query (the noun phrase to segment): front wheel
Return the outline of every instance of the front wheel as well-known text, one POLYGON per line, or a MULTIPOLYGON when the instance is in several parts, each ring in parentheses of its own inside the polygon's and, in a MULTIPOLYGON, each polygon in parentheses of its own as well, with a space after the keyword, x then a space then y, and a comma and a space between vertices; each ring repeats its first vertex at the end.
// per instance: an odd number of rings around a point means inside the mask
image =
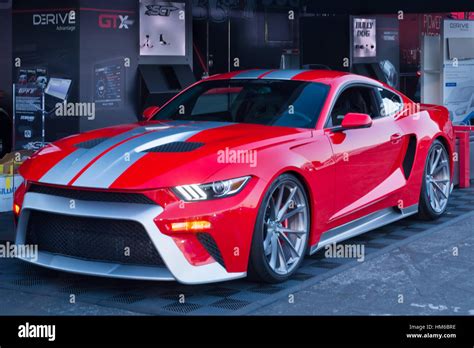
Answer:
POLYGON ((291 277, 300 265, 306 252, 309 238, 310 220, 308 197, 303 186, 295 176, 288 174, 283 174, 273 182, 263 198, 259 211, 254 232, 249 262, 249 275, 251 279, 272 283, 282 282, 291 277))
POLYGON ((435 140, 432 145, 428 153, 425 166, 421 192, 420 196, 419 217, 425 220, 434 220, 441 216, 446 210, 448 204, 449 196, 451 191, 450 164, 448 152, 443 144, 439 140, 435 140))

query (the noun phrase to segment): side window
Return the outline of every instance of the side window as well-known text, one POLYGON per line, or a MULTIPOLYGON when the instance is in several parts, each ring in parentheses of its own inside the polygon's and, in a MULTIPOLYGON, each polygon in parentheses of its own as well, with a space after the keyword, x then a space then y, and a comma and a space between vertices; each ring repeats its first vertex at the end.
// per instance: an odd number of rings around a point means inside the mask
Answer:
POLYGON ((403 105, 401 98, 396 94, 388 90, 381 88, 377 88, 381 99, 380 112, 382 117, 389 116, 393 115, 398 112, 402 109, 403 105))
POLYGON ((348 113, 362 113, 367 114, 373 118, 377 118, 379 115, 379 111, 373 87, 356 86, 358 87, 349 87, 340 94, 333 107, 330 116, 330 121, 329 126, 340 126, 344 117, 348 113))

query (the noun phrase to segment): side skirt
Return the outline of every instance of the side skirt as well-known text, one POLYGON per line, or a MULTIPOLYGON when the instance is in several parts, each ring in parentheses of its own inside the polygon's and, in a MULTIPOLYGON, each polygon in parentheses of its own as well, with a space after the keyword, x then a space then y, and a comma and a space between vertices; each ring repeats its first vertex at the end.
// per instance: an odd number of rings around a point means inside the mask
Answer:
POLYGON ((394 207, 380 210, 376 212, 372 213, 353 221, 351 221, 341 226, 336 227, 323 233, 318 244, 311 246, 309 254, 311 255, 327 245, 337 243, 346 240, 396 221, 405 218, 418 212, 418 204, 416 204, 406 208, 400 209, 394 207))

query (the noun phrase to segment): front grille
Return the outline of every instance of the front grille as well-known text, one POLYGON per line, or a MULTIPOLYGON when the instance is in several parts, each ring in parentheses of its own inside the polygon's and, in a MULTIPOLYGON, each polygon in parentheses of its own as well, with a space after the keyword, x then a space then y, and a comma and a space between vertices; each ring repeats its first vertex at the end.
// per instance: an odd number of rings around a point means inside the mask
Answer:
POLYGON ((50 195, 63 197, 76 200, 107 202, 127 203, 146 204, 151 204, 155 205, 158 204, 146 196, 138 193, 126 193, 107 191, 80 190, 63 188, 36 184, 32 184, 28 192, 32 192, 50 195))
POLYGON ((38 250, 60 255, 90 260, 124 264, 145 265, 163 265, 163 262, 152 242, 142 225, 134 221, 97 218, 70 216, 31 210, 26 235, 26 244, 38 245, 38 250))
POLYGON ((199 233, 198 232, 197 237, 200 242, 208 252, 219 264, 225 268, 225 266, 223 258, 221 253, 214 239, 210 234, 206 233, 199 233))

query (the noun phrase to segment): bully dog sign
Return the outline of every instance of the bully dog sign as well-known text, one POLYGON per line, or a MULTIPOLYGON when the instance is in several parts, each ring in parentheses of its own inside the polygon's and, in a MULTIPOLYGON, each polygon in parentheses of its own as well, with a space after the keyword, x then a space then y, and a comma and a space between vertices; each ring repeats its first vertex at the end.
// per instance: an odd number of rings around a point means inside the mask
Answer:
POLYGON ((353 56, 361 58, 368 57, 376 57, 376 19, 360 18, 353 18, 353 56))

